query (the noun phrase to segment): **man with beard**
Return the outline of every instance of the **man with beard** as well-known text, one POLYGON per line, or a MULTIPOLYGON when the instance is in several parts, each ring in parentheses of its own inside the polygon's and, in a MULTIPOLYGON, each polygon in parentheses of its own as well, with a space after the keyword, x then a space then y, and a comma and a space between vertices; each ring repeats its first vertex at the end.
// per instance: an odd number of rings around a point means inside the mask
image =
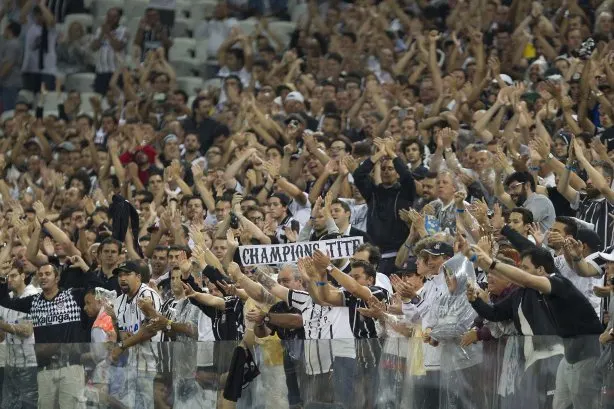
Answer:
POLYGON ((613 219, 610 214, 614 212, 614 192, 611 188, 614 172, 611 165, 605 162, 595 162, 591 164, 586 158, 582 149, 577 147, 577 143, 574 139, 565 170, 557 186, 558 191, 570 202, 572 209, 577 210, 577 218, 594 225, 594 229, 602 239, 602 247, 606 248, 612 245, 612 231, 611 227, 613 219), (580 167, 587 171, 588 179, 586 183, 586 193, 581 193, 571 187, 569 182, 571 166, 574 160, 576 156, 580 167))
POLYGON ((197 134, 190 133, 186 135, 184 142, 184 151, 181 156, 182 160, 192 163, 194 161, 202 157, 200 150, 201 145, 197 134))
POLYGON ((377 152, 360 164, 353 174, 354 182, 367 202, 369 213, 369 217, 367 221, 367 231, 372 238, 374 243, 382 249, 382 260, 379 267, 380 272, 388 275, 392 273, 395 268, 394 263, 397 251, 404 241, 408 233, 408 227, 399 219, 398 210, 410 207, 416 197, 416 189, 414 180, 411 173, 403 161, 397 156, 394 141, 379 142, 376 138, 375 142, 378 147, 377 152), (380 162, 381 176, 381 184, 376 184, 370 175, 378 162, 380 162))
POLYGON ((135 147, 134 152, 128 151, 119 156, 120 162, 125 166, 129 165, 133 161, 137 167, 136 175, 143 186, 148 184, 151 168, 155 161, 156 151, 151 145, 144 145, 135 147))
POLYGON ((535 222, 540 224, 542 231, 549 230, 555 221, 556 213, 553 205, 547 196, 535 192, 536 188, 535 180, 531 174, 527 172, 516 172, 508 176, 505 182, 505 191, 500 179, 496 178, 495 191, 495 195, 504 205, 510 209, 521 207, 531 211, 535 222))
POLYGON ((415 200, 412 206, 416 211, 420 212, 425 205, 437 199, 436 189, 437 181, 437 172, 429 172, 421 179, 417 179, 416 183, 416 187, 420 197, 415 200))
POLYGON ((200 196, 190 196, 185 199, 186 212, 186 216, 192 225, 200 226, 204 225, 204 222, 206 214, 205 208, 205 204, 203 200, 200 196))
POLYGON ((114 303, 115 321, 120 332, 119 336, 120 342, 111 352, 111 361, 117 361, 126 351, 130 351, 127 358, 126 381, 122 388, 113 395, 125 404, 140 409, 147 408, 153 408, 153 380, 155 375, 158 350, 154 343, 160 342, 161 336, 159 332, 144 329, 150 318, 161 311, 161 299, 157 292, 144 283, 149 281, 149 267, 144 260, 132 260, 121 264, 115 269, 123 295, 118 296, 114 303))

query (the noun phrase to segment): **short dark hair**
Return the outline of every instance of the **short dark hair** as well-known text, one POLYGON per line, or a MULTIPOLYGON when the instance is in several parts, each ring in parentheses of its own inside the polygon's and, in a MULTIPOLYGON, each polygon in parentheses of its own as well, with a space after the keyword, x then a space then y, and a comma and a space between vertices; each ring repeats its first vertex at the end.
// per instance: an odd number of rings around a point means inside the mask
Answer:
POLYGON ((428 172, 427 172, 424 178, 429 179, 437 179, 438 175, 437 172, 430 171, 428 172))
POLYGON ((113 244, 117 246, 118 248, 118 252, 121 253, 123 245, 122 242, 112 237, 108 237, 103 240, 98 248, 98 253, 101 253, 105 245, 113 244))
POLYGON ((10 21, 7 25, 7 27, 11 32, 14 37, 19 37, 21 32, 21 25, 18 23, 14 21, 10 21))
POLYGON ((364 243, 356 248, 355 253, 365 251, 369 252, 369 257, 368 259, 370 264, 374 266, 378 266, 381 259, 381 252, 379 248, 370 243, 364 243))
POLYGON ((367 156, 371 155, 371 144, 368 142, 358 142, 353 145, 352 154, 355 156, 367 156))
POLYGON ((401 144, 400 149, 401 147, 401 152, 404 153, 408 147, 414 144, 417 144, 422 158, 424 158, 425 152, 425 147, 423 142, 416 138, 409 138, 411 139, 404 140, 401 144))
POLYGON ((592 165, 594 166, 592 167, 601 167, 603 171, 605 177, 610 177, 608 178, 614 179, 614 170, 611 165, 607 162, 603 161, 594 161, 592 165))
MULTIPOLYGON (((331 147, 333 143, 338 142, 342 142, 344 145, 344 149, 346 153, 350 153, 352 149, 351 145, 344 139, 342 138, 333 138, 328 145, 329 149, 331 147)), ((337 117, 337 115, 325 115, 328 117, 337 117)))
POLYGON ((574 218, 567 216, 559 216, 555 218, 555 222, 558 222, 565 225, 565 234, 570 235, 573 237, 576 237, 578 229, 578 225, 574 218))
POLYGON ((551 274, 558 271, 555 266, 554 259, 551 253, 547 250, 543 248, 539 247, 532 247, 525 250, 521 253, 521 259, 528 257, 536 268, 543 267, 547 274, 551 274))
POLYGON ((509 186, 512 182, 516 182, 526 184, 524 183, 529 183, 533 192, 536 188, 535 181, 531 174, 527 172, 515 172, 509 175, 505 181, 505 186, 509 186))
POLYGON ((350 212, 351 214, 351 209, 349 205, 345 202, 338 199, 334 199, 336 200, 333 200, 332 204, 337 204, 341 206, 344 210, 346 212, 350 212))
POLYGON ((141 203, 149 203, 153 202, 154 198, 152 193, 150 191, 146 190, 140 190, 135 193, 135 196, 139 195, 143 195, 144 197, 141 203))
POLYGON ((183 203, 187 204, 192 200, 199 200, 204 208, 206 208, 205 203, 202 197, 198 195, 189 195, 185 197, 184 197, 182 201, 183 203))
POLYGON ((169 250, 169 246, 161 245, 156 245, 155 249, 154 247, 154 252, 164 251, 165 252, 168 254, 169 250))
POLYGON ((376 271, 374 266, 368 262, 361 260, 356 260, 351 262, 351 268, 362 268, 367 277, 373 278, 374 281, 376 278, 376 271))
POLYGON ((290 202, 290 198, 284 193, 278 192, 271 194, 270 198, 278 198, 281 204, 285 207, 287 207, 288 206, 290 202))
POLYGON ((516 207, 511 210, 510 213, 518 213, 522 215, 522 220, 524 225, 528 224, 533 223, 534 219, 532 211, 528 209, 520 207, 516 207))

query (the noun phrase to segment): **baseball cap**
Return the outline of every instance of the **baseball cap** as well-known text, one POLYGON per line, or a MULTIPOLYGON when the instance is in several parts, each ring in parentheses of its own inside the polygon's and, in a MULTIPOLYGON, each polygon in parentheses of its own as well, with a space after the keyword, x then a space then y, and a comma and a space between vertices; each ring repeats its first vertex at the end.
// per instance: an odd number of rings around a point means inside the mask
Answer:
MULTIPOLYGON (((509 75, 505 74, 499 74, 499 77, 505 84, 509 85, 513 85, 513 81, 511 77, 509 75)), ((497 83, 497 80, 495 79, 492 80, 493 83, 497 83)))
POLYGON ((69 152, 73 152, 76 151, 76 148, 74 144, 70 142, 63 142, 56 146, 56 150, 64 150, 69 152))
POLYGON ((452 257, 454 256, 454 252, 453 248, 449 244, 442 242, 435 242, 422 250, 422 251, 435 256, 445 256, 452 257))
POLYGON ((304 98, 302 94, 300 92, 296 91, 291 91, 293 92, 288 93, 285 99, 285 101, 296 101, 302 103, 304 103, 304 98))
POLYGON ((162 146, 164 146, 169 142, 174 141, 178 141, 178 137, 174 134, 169 134, 163 138, 162 146))
POLYGON ((140 275, 145 277, 149 275, 149 266, 145 261, 141 260, 130 260, 122 263, 116 268, 112 271, 115 276, 123 272, 129 273, 133 272, 140 275))

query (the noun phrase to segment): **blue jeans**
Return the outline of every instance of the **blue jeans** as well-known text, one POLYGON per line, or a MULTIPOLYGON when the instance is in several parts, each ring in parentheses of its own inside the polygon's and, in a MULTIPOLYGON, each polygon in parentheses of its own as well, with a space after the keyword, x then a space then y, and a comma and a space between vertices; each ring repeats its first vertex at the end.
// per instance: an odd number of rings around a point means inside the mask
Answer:
POLYGON ((2 109, 0 112, 3 112, 12 110, 15 108, 15 104, 17 100, 18 94, 21 88, 22 87, 0 87, 0 100, 2 105, 2 109))
POLYGON ((334 402, 342 407, 347 409, 355 407, 353 400, 355 394, 354 391, 354 384, 356 380, 356 360, 352 358, 342 357, 334 357, 333 366, 333 370, 334 402))

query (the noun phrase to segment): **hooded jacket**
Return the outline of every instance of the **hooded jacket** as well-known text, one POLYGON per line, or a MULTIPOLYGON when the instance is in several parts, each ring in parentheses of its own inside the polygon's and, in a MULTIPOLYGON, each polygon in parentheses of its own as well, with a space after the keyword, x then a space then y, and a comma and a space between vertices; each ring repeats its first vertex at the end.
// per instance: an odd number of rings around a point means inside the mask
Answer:
POLYGON ((442 353, 441 372, 447 373, 476 365, 482 361, 482 347, 480 343, 464 347, 460 347, 460 341, 463 334, 470 329, 476 316, 476 314, 466 296, 466 287, 468 282, 476 280, 472 263, 463 255, 459 253, 443 264, 443 273, 456 279, 456 287, 453 293, 449 291, 442 296, 430 311, 432 326, 431 337, 439 342, 439 348, 442 348, 442 353))
POLYGON ((393 159, 393 165, 399 176, 399 181, 389 187, 374 184, 370 174, 375 165, 369 158, 362 162, 358 168, 353 172, 354 183, 366 201, 368 206, 367 232, 371 237, 374 244, 381 248, 382 253, 396 252, 405 240, 409 232, 408 226, 399 218, 398 211, 411 207, 416 198, 416 191, 415 182, 411 173, 399 157, 393 159))

